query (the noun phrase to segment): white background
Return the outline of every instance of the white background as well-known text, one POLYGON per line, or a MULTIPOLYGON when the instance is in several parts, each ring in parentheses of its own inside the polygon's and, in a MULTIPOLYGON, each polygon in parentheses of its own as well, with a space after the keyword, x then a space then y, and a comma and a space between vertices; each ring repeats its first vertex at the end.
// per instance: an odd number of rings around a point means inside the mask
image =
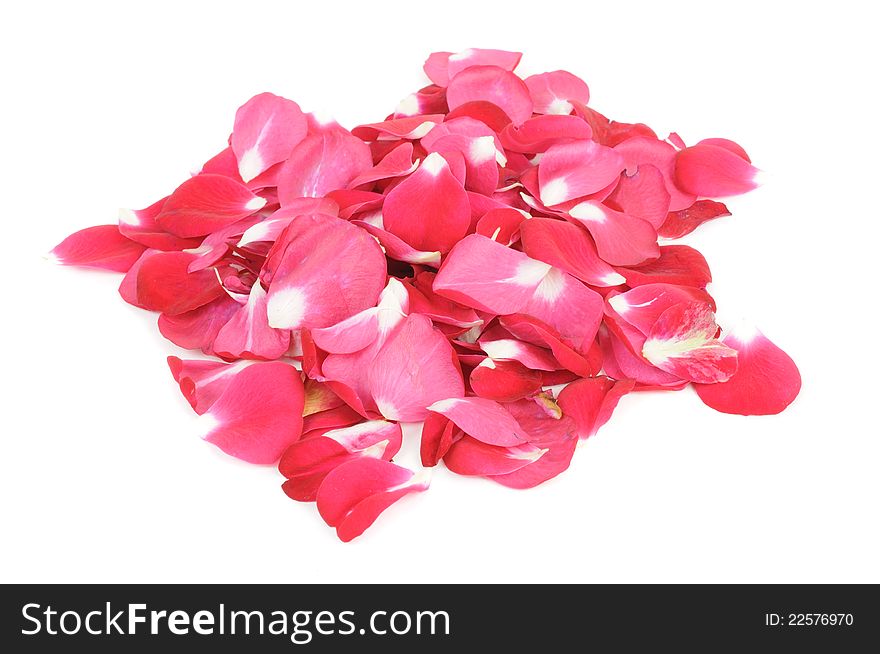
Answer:
POLYGON ((444 2, 426 3, 330 2, 17 3, 5 10, 0 33, 2 145, 3 315, 0 580, 124 582, 551 581, 624 582, 879 582, 878 482, 877 211, 876 34, 860 2, 834 2, 833 11, 802 2, 671 3, 444 2), (804 381, 801 397, 778 417, 746 418, 713 413, 691 391, 626 397, 609 425, 579 450, 569 472, 537 489, 521 492, 437 469, 430 491, 401 501, 354 543, 341 544, 311 506, 286 499, 275 468, 249 466, 227 457, 190 433, 194 417, 168 373, 164 356, 183 353, 158 335, 154 316, 128 306, 115 294, 119 276, 52 266, 41 255, 79 227, 115 221, 118 207, 141 208, 170 191, 224 145, 237 106, 264 89, 298 100, 304 109, 331 112, 346 127, 382 119, 402 97, 422 85, 421 64, 429 52, 475 46, 523 50, 522 74, 565 68, 585 78, 592 90, 591 105, 615 119, 646 122, 662 134, 676 129, 687 142, 720 135, 741 142, 770 180, 756 192, 728 203, 735 216, 718 220, 689 238, 710 260, 722 325, 746 316, 797 359, 804 381))

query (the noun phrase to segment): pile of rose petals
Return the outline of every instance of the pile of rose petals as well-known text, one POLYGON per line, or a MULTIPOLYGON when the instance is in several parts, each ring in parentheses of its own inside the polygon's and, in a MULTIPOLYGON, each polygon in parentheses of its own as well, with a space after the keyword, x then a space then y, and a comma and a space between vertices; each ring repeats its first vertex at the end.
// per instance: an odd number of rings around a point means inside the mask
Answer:
POLYGON ((252 463, 278 465, 291 499, 316 502, 319 513, 345 542, 361 534, 383 510, 406 494, 427 489, 426 470, 415 472, 392 462, 404 439, 400 423, 421 423, 421 460, 426 469, 442 463, 457 474, 481 476, 511 488, 531 488, 565 471, 579 441, 590 437, 608 420, 622 395, 635 391, 695 389, 703 403, 721 412, 746 415, 777 414, 794 400, 801 385, 793 360, 760 333, 722 335, 707 286, 712 278, 704 256, 689 246, 666 243, 730 212, 715 199, 751 191, 757 171, 741 146, 722 138, 709 138, 688 147, 676 133, 662 140, 647 125, 613 122, 588 106, 588 85, 567 71, 517 77, 520 53, 475 49, 431 54, 423 67, 432 83, 404 99, 387 119, 348 129, 303 112, 295 102, 264 92, 237 110, 229 145, 171 193, 145 209, 122 212, 118 224, 87 228, 67 238, 51 252, 59 262, 125 272, 119 291, 127 303, 159 313, 158 328, 173 344, 214 357, 185 360, 169 356, 170 371, 201 422, 203 437, 230 455, 252 463))

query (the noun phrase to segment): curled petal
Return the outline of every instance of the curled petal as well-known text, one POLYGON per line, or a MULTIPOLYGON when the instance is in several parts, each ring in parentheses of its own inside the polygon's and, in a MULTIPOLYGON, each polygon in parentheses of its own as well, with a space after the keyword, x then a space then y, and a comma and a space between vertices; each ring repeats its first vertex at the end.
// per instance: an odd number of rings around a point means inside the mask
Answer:
POLYGON ((649 164, 643 164, 633 175, 621 174, 620 181, 612 194, 606 199, 606 204, 620 211, 644 220, 652 225, 655 229, 659 229, 664 223, 668 215, 671 197, 667 190, 662 173, 656 167, 649 164))
POLYGON ((187 312, 174 315, 162 314, 158 320, 158 328, 163 336, 180 347, 193 350, 201 350, 206 353, 213 353, 213 343, 219 332, 242 306, 227 294, 223 294, 206 304, 187 312))
POLYGON ((633 124, 620 122, 611 120, 598 112, 577 101, 572 101, 576 115, 584 120, 591 126, 594 139, 601 144, 609 147, 613 147, 628 139, 638 136, 648 137, 656 140, 657 135, 650 127, 641 123, 633 124))
POLYGON ((573 277, 557 268, 552 268, 538 286, 532 298, 521 308, 520 313, 537 318, 553 328, 561 339, 577 351, 586 351, 595 338, 603 313, 604 301, 600 295, 573 277))
POLYGON ((424 71, 434 84, 443 87, 447 86, 450 79, 468 67, 480 65, 489 65, 496 66, 512 72, 519 63, 522 53, 491 49, 471 48, 458 53, 440 52, 431 53, 423 67, 424 71))
POLYGON ((167 363, 175 380, 178 384, 182 393, 197 414, 202 415, 209 409, 223 393, 239 371, 250 364, 243 361, 230 364, 209 360, 183 360, 174 356, 168 356, 167 363))
POLYGON ((732 215, 724 204, 710 200, 699 200, 689 207, 678 211, 670 212, 658 230, 658 235, 665 238, 673 239, 682 237, 692 232, 703 223, 716 218, 732 215))
POLYGON ((662 313, 676 304, 691 302, 706 303, 710 310, 714 310, 714 301, 705 291, 698 288, 662 283, 640 285, 625 293, 608 295, 606 311, 613 322, 621 319, 638 330, 642 335, 647 336, 662 313))
POLYGON ((238 247, 245 247, 257 242, 274 242, 297 215, 318 213, 335 216, 339 211, 339 206, 330 198, 301 198, 290 203, 285 207, 278 210, 258 222, 247 227, 238 242, 238 247))
POLYGON ((488 126, 494 133, 500 133, 507 125, 511 123, 511 118, 502 108, 491 102, 483 100, 472 100, 464 103, 450 110, 446 117, 447 121, 457 120, 463 117, 467 117, 481 122, 488 126))
POLYGON ((634 380, 623 380, 615 381, 607 377, 580 378, 567 386, 559 393, 558 404, 564 415, 571 417, 575 422, 579 438, 585 439, 595 434, 610 418, 614 409, 621 398, 634 388, 634 380))
POLYGON ((445 97, 445 88, 432 84, 421 89, 417 92, 409 95, 400 102, 395 110, 394 117, 404 117, 417 115, 444 114, 448 112, 448 108, 445 97))
POLYGON ((603 367, 607 374, 617 379, 630 379, 636 382, 634 390, 679 390, 685 387, 689 382, 675 375, 664 371, 647 362, 640 354, 635 354, 629 345, 610 330, 600 331, 600 341, 603 347, 604 359, 603 367))
POLYGON ((512 338, 496 339, 481 338, 479 344, 483 351, 494 361, 517 361, 532 370, 553 371, 562 367, 548 349, 512 338))
POLYGON ((167 198, 163 198, 144 209, 138 210, 120 209, 118 223, 119 232, 128 238, 147 247, 162 250, 180 250, 199 247, 200 238, 182 238, 170 233, 160 226, 156 220, 161 213, 167 198))
POLYGON ((507 207, 489 209, 476 223, 476 233, 487 237, 503 245, 509 245, 518 240, 520 227, 529 215, 520 210, 507 207))
POLYGON ((589 140, 593 134, 589 124, 577 116, 559 115, 540 115, 529 119, 518 126, 511 124, 507 125, 500 135, 501 142, 506 149, 514 152, 527 153, 541 153, 558 144, 581 140, 589 140))
POLYGON ((462 71, 473 66, 495 66, 511 72, 518 66, 523 53, 492 49, 470 48, 448 56, 448 75, 450 80, 462 71))
POLYGON ((420 446, 420 456, 423 467, 434 467, 445 455, 455 440, 461 437, 461 431, 446 417, 436 413, 429 413, 422 426, 420 446))
POLYGON ((329 526, 336 527, 338 537, 344 542, 349 541, 363 533, 383 511, 408 493, 425 491, 429 483, 423 475, 415 475, 412 471, 392 463, 378 459, 361 457, 341 465, 330 472, 320 485, 316 499, 319 512, 329 526))
POLYGON ((427 135, 433 128, 444 120, 444 115, 438 114, 436 115, 420 115, 409 117, 396 118, 377 123, 362 125, 353 129, 352 134, 356 137, 366 141, 407 139, 412 140, 417 140, 427 135))
POLYGON ((670 196, 669 211, 679 211, 692 205, 697 198, 694 194, 678 186, 675 172, 677 151, 673 146, 652 136, 632 136, 615 145, 613 149, 624 157, 627 175, 635 175, 641 166, 649 165, 659 170, 663 177, 666 189, 670 196))
MULTIPOLYGON (((720 147, 726 149, 735 154, 747 162, 751 163, 751 159, 745 150, 738 144, 732 140, 721 138, 709 138, 698 141, 697 145, 711 145, 720 147)), ((681 149, 685 148, 684 144, 681 144, 681 149)))
POLYGON ((436 85, 443 87, 447 85, 449 80, 448 67, 448 61, 449 57, 452 53, 443 51, 431 53, 423 65, 423 70, 430 80, 436 85))
POLYGON ((283 486, 286 493, 293 499, 300 501, 314 501, 321 483, 330 471, 342 464, 360 457, 372 457, 389 461, 401 447, 401 429, 398 424, 381 421, 368 421, 351 426, 327 431, 322 434, 303 439, 294 443, 286 450, 279 463, 279 470, 288 480, 283 486))
POLYGON ((436 294, 433 288, 433 282, 436 276, 434 273, 425 271, 416 275, 411 283, 405 284, 409 297, 410 306, 413 313, 418 313, 428 316, 435 323, 450 325, 467 329, 481 325, 483 321, 474 310, 436 294))
POLYGON ((416 249, 394 234, 372 223, 361 220, 350 220, 351 224, 361 227, 375 238, 383 248, 388 258, 396 261, 419 265, 439 266, 442 255, 440 251, 424 251, 416 249))
POLYGON ((586 344, 582 343, 578 349, 562 338, 554 328, 534 316, 519 314, 514 314, 500 318, 501 324, 519 339, 550 349, 555 360, 563 367, 582 376, 589 376, 595 374, 601 367, 601 358, 596 357, 593 348, 587 349, 586 344))
POLYGON ((515 471, 505 474, 494 475, 487 478, 495 482, 511 488, 520 489, 532 488, 564 472, 569 466, 579 439, 573 433, 567 437, 561 440, 549 443, 545 447, 547 451, 538 459, 515 471))
POLYGON ((636 267, 629 268, 617 267, 617 272, 625 278, 626 284, 632 287, 646 284, 663 283, 705 288, 712 278, 707 262, 700 252, 688 246, 680 245, 660 246, 660 257, 636 267))
POLYGON ((371 169, 353 179, 348 186, 354 188, 380 180, 405 176, 414 172, 418 164, 412 162, 413 146, 408 142, 403 142, 386 155, 382 160, 371 169))
MULTIPOLYGON (((338 406, 313 413, 306 414, 306 410, 304 407, 303 430, 302 428, 303 437, 325 432, 332 429, 347 427, 362 422, 364 417, 344 403, 338 406)), ((332 384, 321 382, 343 403, 343 399, 332 390, 332 384)))

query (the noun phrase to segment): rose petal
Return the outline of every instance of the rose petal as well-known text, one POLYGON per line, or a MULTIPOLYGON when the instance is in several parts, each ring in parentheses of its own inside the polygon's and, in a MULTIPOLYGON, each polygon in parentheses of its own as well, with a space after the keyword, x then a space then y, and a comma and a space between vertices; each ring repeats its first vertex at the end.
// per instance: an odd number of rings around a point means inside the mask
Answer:
POLYGON ((408 493, 425 491, 429 483, 420 475, 416 475, 411 471, 386 461, 370 458, 359 458, 341 465, 330 472, 321 484, 316 497, 319 512, 327 524, 336 528, 338 537, 344 542, 349 541, 363 533, 383 511, 408 493))
POLYGON ((296 146, 278 174, 278 195, 282 208, 303 197, 321 197, 334 190, 347 187, 350 181, 370 169, 373 164, 369 148, 363 141, 351 135, 348 131, 336 124, 329 124, 310 134, 296 146))
POLYGON ((505 410, 502 405, 494 401, 477 397, 453 397, 438 401, 429 406, 428 410, 445 416, 471 437, 491 445, 510 446, 518 445, 528 441, 530 437, 522 429, 510 413, 505 410))
POLYGON ((277 266, 271 279, 268 292, 268 320, 270 326, 279 329, 305 329, 330 326, 374 305, 385 284, 386 274, 385 258, 377 242, 361 229, 339 218, 317 214, 299 216, 292 221, 276 243, 277 249, 275 259, 271 253, 267 262, 277 266))
POLYGON ((226 358, 251 358, 269 360, 277 359, 286 353, 290 345, 290 332, 282 329, 275 329, 269 326, 267 316, 267 294, 258 279, 250 290, 246 304, 242 305, 235 314, 219 331, 213 343, 213 349, 220 356, 226 358))
POLYGON ((702 402, 719 412, 742 415, 770 415, 779 413, 792 403, 799 393, 801 385, 801 377, 796 365, 789 356, 758 330, 741 333, 732 332, 726 335, 721 342, 737 351, 738 363, 737 371, 726 382, 711 384, 694 384, 695 388, 702 402))
POLYGON ((585 104, 589 101, 589 90, 587 85, 583 80, 564 70, 558 70, 529 76, 524 80, 534 104, 534 112, 540 114, 555 114, 566 115, 571 113, 574 107, 569 101, 575 100, 585 104))
POLYGON ((566 386, 560 393, 557 401, 564 415, 571 417, 576 425, 579 438, 584 440, 595 434, 610 418, 621 397, 630 392, 634 386, 634 380, 622 380, 616 381, 604 376, 579 379, 566 386))
POLYGON ((119 272, 127 272, 143 254, 146 248, 122 235, 116 225, 102 225, 83 229, 67 237, 50 252, 49 257, 60 264, 99 268, 119 272))
POLYGON ((239 174, 244 182, 249 182, 275 164, 285 161, 290 155, 296 145, 306 137, 308 126, 306 117, 295 102, 269 93, 262 93, 255 96, 237 110, 231 142, 231 146, 237 160, 239 174))
POLYGON ((708 144, 702 144, 686 148, 678 153, 675 160, 675 182, 684 190, 698 196, 715 198, 742 194, 759 186, 755 180, 759 171, 744 158, 725 147, 708 144))
POLYGON ((156 219, 159 226, 177 236, 186 238, 206 235, 232 224, 254 213, 266 205, 266 200, 256 195, 239 182, 221 175, 211 174, 198 174, 182 184, 169 196, 156 219))
POLYGON ((210 409, 199 418, 202 437, 230 455, 251 463, 264 464, 274 463, 292 443, 300 437, 303 419, 304 391, 299 372, 290 365, 279 362, 254 363, 239 371, 210 409))
POLYGON ((529 91, 524 82, 513 73, 500 67, 491 65, 479 65, 466 68, 450 80, 447 90, 447 101, 451 111, 469 102, 484 101, 496 105, 516 124, 520 124, 532 116, 533 106, 529 91))
POLYGON ((559 144, 550 147, 543 156, 538 167, 541 202, 548 207, 586 196, 601 190, 616 181, 625 166, 623 157, 613 149, 600 145, 593 141, 582 140, 559 144))
POLYGON ((431 153, 416 171, 393 189, 386 197, 383 208, 383 224, 385 229, 398 237, 417 250, 447 252, 466 234, 470 224, 470 209, 467 194, 462 186, 451 172, 445 159, 439 153, 431 153))

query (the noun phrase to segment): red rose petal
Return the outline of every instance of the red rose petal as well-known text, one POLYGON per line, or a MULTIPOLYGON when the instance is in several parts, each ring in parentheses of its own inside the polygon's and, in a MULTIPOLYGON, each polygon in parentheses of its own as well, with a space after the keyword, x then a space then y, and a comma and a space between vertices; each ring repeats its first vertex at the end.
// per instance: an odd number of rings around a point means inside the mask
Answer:
POLYGON ((569 101, 573 100, 586 104, 589 100, 589 90, 587 84, 575 75, 563 70, 558 70, 528 77, 524 81, 529 91, 534 104, 534 112, 540 114, 554 114, 569 115, 575 107, 569 101))
POLYGON ((408 493, 425 491, 429 483, 407 469, 386 461, 370 458, 359 458, 341 465, 330 472, 320 485, 316 499, 319 512, 329 526, 336 527, 339 538, 345 543, 362 534, 383 511, 408 493))
POLYGON ((554 145, 547 150, 540 162, 538 169, 541 202, 549 207, 595 193, 615 182, 625 166, 624 158, 613 149, 600 145, 593 141, 584 140, 554 145))
POLYGON ((375 304, 378 296, 385 284, 386 270, 385 258, 378 244, 362 230, 338 218, 317 214, 299 216, 293 220, 276 243, 286 243, 287 247, 279 248, 278 263, 268 289, 268 324, 278 329, 308 328, 329 326, 375 304))
POLYGON ((371 394, 381 414, 391 420, 411 422, 424 420, 427 415, 427 406, 440 399, 464 395, 463 381, 456 362, 454 351, 440 331, 432 327, 430 319, 418 314, 409 315, 378 352, 367 373, 371 394))
POLYGON ((156 219, 157 224, 172 234, 183 238, 207 235, 254 213, 266 205, 266 200, 256 195, 239 182, 221 175, 209 174, 201 174, 193 177, 182 184, 169 196, 156 219))
POLYGON ((476 395, 484 398, 501 402, 510 402, 530 395, 539 391, 542 385, 542 376, 540 372, 528 369, 520 363, 515 361, 496 361, 487 357, 476 367, 472 371, 469 377, 470 386, 476 395))
POLYGON ((335 123, 322 127, 309 135, 297 145, 278 173, 278 196, 282 206, 286 206, 303 197, 321 197, 334 190, 347 187, 351 180, 364 173, 372 167, 372 159, 368 146, 335 123))
POLYGON ((196 350, 201 350, 206 353, 213 353, 213 343, 219 332, 239 310, 241 305, 225 293, 210 302, 190 311, 174 315, 162 314, 158 320, 158 327, 162 335, 169 340, 182 348, 196 350))
POLYGON ((278 362, 254 363, 239 371, 207 412, 199 418, 202 437, 230 455, 251 463, 265 464, 274 463, 301 434, 304 397, 303 385, 298 371, 288 364, 278 362))
MULTIPOLYGON (((139 263, 136 272, 136 305, 149 310, 162 312, 169 315, 178 315, 198 308, 225 294, 214 269, 201 270, 193 273, 188 272, 189 266, 197 255, 185 252, 148 252, 139 263)), ((133 267, 129 275, 136 271, 133 267)))
POLYGON ((558 267, 588 284, 605 287, 619 285, 625 282, 625 278, 599 257, 595 244, 587 231, 567 222, 548 218, 534 218, 523 223, 520 228, 524 252, 533 258, 558 267))
POLYGON ((732 215, 724 204, 710 200, 699 200, 691 206, 680 211, 670 212, 658 230, 658 236, 672 239, 684 236, 692 232, 703 223, 716 218, 732 215))
POLYGON ((479 65, 466 68, 450 80, 447 90, 447 101, 451 111, 467 103, 478 101, 486 102, 496 105, 516 124, 520 124, 532 116, 533 105, 528 89, 523 81, 513 73, 500 67, 491 65, 479 65))
POLYGON ((443 399, 429 406, 428 410, 446 417, 471 437, 491 445, 508 446, 518 445, 528 441, 529 437, 522 429, 510 413, 506 411, 502 405, 495 401, 477 397, 443 399))
POLYGON ((663 312, 654 323, 642 348, 642 354, 653 365, 682 379, 699 383, 711 383, 725 381, 733 375, 737 368, 737 352, 714 338, 719 329, 708 303, 689 302, 674 305, 663 312))
POLYGON ((625 279, 626 284, 632 287, 648 284, 663 283, 690 286, 705 288, 712 278, 708 265, 703 255, 693 248, 682 245, 660 246, 660 257, 636 267, 627 268, 619 267, 615 270, 625 279))
POLYGON ((445 159, 439 153, 431 153, 422 163, 416 171, 393 189, 386 198, 383 208, 383 227, 417 250, 447 252, 466 234, 470 224, 470 209, 467 195, 463 187, 451 172, 445 159))
POLYGON ((146 250, 144 246, 127 238, 120 233, 116 225, 102 225, 84 229, 68 236, 51 251, 49 257, 61 264, 99 268, 119 272, 127 272, 146 250))
POLYGON ((593 435, 609 420, 621 397, 630 392, 634 385, 634 380, 624 380, 614 381, 606 376, 578 379, 567 386, 560 392, 557 402, 564 414, 572 418, 576 424, 579 438, 586 439, 593 435))
POLYGON ((759 185, 755 180, 759 170, 751 165, 748 159, 726 147, 710 144, 699 144, 680 151, 675 158, 675 181, 682 189, 695 195, 713 198, 737 195, 753 190, 759 185))
POLYGON ((729 333, 722 339, 723 343, 737 352, 738 368, 731 378, 721 383, 707 384, 695 384, 694 388, 702 401, 713 409, 725 413, 744 415, 767 415, 778 414, 794 401, 801 389, 801 377, 796 365, 789 356, 759 331, 755 330, 745 334, 729 333))
POLYGON ((525 443, 510 447, 501 447, 487 444, 470 436, 465 436, 452 444, 447 453, 443 456, 443 460, 448 469, 461 475, 490 476, 508 474, 520 469, 538 460, 545 454, 547 450, 530 443, 525 443))
POLYGON ((352 426, 326 431, 322 434, 303 439, 294 443, 286 450, 279 463, 279 471, 289 480, 282 486, 289 497, 299 501, 314 501, 321 483, 330 471, 342 464, 360 457, 374 457, 378 459, 390 460, 400 448, 402 433, 398 424, 381 421, 367 421, 352 426))
POLYGON ((288 350, 290 343, 290 331, 269 327, 267 316, 267 294, 258 279, 249 291, 248 299, 219 331, 213 343, 213 350, 222 358, 250 358, 270 360, 279 358, 288 350))
POLYGON ((296 145, 306 137, 308 126, 306 117, 295 102, 269 93, 263 93, 254 97, 237 110, 231 141, 231 147, 236 157, 238 171, 243 181, 247 183, 275 164, 285 161, 290 155, 296 145))

